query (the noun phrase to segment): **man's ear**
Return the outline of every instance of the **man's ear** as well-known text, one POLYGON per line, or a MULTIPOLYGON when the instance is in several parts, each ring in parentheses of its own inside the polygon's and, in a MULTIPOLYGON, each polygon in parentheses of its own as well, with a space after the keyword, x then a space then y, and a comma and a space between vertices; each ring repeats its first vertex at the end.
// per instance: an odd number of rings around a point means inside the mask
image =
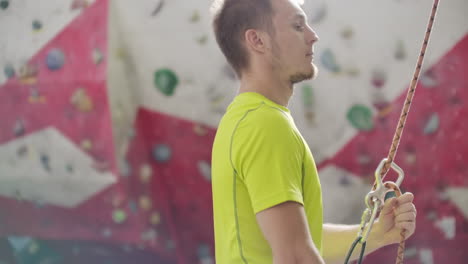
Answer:
POLYGON ((245 31, 245 36, 246 46, 256 52, 263 53, 267 50, 268 41, 266 33, 257 30, 251 29, 249 29, 245 31))

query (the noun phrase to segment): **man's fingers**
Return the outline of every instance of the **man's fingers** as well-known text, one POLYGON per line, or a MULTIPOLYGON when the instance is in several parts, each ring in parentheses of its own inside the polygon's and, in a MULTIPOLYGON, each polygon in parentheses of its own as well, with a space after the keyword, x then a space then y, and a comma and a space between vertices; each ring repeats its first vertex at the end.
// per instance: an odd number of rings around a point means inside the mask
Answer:
POLYGON ((396 215, 405 213, 410 212, 415 212, 413 213, 417 214, 417 211, 414 204, 412 203, 406 203, 401 205, 400 205, 395 208, 395 213, 396 215))
POLYGON ((397 202, 397 199, 394 197, 391 198, 386 200, 382 209, 381 214, 381 215, 385 215, 393 212, 393 209, 397 202))
POLYGON ((396 216, 395 221, 396 222, 405 222, 410 221, 414 222, 416 217, 416 213, 414 212, 408 212, 406 213, 400 214, 396 216))
POLYGON ((414 195, 412 193, 408 192, 405 193, 401 195, 401 196, 397 198, 398 204, 410 203, 411 202, 414 200, 414 195))
POLYGON ((396 224, 396 227, 399 229, 403 229, 411 232, 412 231, 414 230, 416 225, 415 222, 400 222, 396 224))

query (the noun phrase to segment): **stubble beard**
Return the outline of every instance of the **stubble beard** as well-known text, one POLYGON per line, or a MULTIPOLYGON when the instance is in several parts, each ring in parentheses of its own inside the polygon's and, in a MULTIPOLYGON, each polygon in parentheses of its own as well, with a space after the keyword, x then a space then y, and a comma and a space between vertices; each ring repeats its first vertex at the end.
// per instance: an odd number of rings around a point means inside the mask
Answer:
POLYGON ((291 84, 295 84, 306 80, 310 80, 315 78, 317 76, 318 72, 318 68, 312 62, 312 67, 310 71, 306 72, 300 72, 293 74, 290 76, 290 80, 291 84))

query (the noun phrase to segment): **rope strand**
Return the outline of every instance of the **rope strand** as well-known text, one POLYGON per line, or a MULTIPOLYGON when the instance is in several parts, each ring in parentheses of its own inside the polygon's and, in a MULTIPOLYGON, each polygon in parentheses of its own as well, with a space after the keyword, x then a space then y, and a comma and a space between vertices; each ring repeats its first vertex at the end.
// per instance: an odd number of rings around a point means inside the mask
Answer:
POLYGON ((422 47, 417 62, 416 68, 407 95, 400 117, 397 127, 395 135, 394 135, 387 159, 387 161, 381 171, 381 175, 382 181, 390 168, 390 166, 394 160, 399 144, 403 131, 410 108, 414 95, 421 70, 424 58, 435 18, 437 9, 438 8, 439 0, 435 0, 432 9, 431 14, 425 35, 422 47))
MULTIPOLYGON (((435 18, 439 2, 439 0, 434 0, 434 2, 431 13, 424 39, 419 56, 417 62, 415 71, 412 79, 410 85, 402 111, 399 120, 396 131, 394 135, 390 149, 387 157, 387 161, 380 172, 380 174, 382 181, 389 170, 394 160, 401 138, 412 102, 415 92, 420 74, 424 58, 435 18)), ((403 264, 405 245, 406 231, 402 230, 400 234, 401 236, 397 254, 396 264, 403 264)), ((401 192, 395 184, 396 188, 393 188, 397 194, 397 196, 401 196, 401 192)), ((375 181, 373 189, 374 191, 376 188, 377 184, 375 181)))

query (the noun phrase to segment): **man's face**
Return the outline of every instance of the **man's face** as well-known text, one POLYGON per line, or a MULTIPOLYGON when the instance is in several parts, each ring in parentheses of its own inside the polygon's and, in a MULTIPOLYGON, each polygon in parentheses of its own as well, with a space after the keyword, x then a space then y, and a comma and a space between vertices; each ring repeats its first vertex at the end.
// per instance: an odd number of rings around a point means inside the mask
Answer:
POLYGON ((279 74, 288 78, 291 83, 296 83, 304 80, 313 78, 317 73, 317 67, 312 63, 313 57, 313 44, 318 41, 318 37, 308 24, 306 15, 296 0, 271 0, 273 6, 274 14, 272 19, 273 23, 274 33, 272 37, 272 62, 275 69, 279 74))

